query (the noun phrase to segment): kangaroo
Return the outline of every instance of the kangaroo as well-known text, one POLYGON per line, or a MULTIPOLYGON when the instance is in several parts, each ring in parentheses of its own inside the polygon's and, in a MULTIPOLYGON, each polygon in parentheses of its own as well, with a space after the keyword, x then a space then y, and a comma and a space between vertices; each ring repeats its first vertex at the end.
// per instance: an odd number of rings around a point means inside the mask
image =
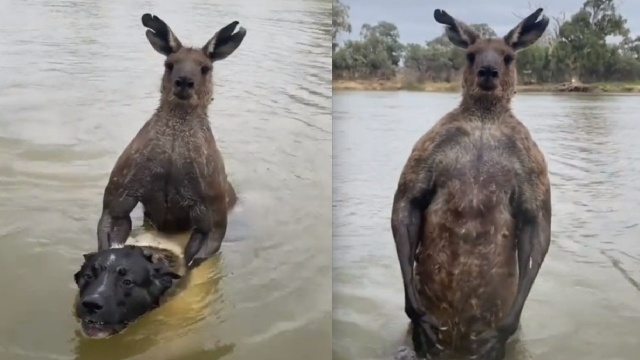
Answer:
POLYGON ((523 20, 502 38, 483 38, 468 26, 439 8, 434 13, 435 21, 444 25, 447 37, 455 46, 465 49, 467 62, 462 79, 462 99, 458 106, 443 117, 416 142, 402 171, 393 201, 391 226, 404 285, 405 312, 409 319, 414 349, 419 357, 436 356, 444 351, 467 355, 481 360, 500 360, 504 358, 506 341, 517 331, 525 302, 548 251, 550 243, 551 212, 550 185, 545 158, 527 129, 512 112, 510 103, 515 93, 516 77, 516 52, 534 44, 543 34, 550 20, 545 16, 541 17, 542 9, 537 10, 523 20))
POLYGON ((98 251, 123 245, 131 232, 132 224, 130 214, 139 202, 143 204, 145 221, 162 233, 192 232, 184 250, 184 259, 188 268, 192 269, 218 252, 226 232, 228 213, 237 201, 236 192, 228 180, 222 156, 218 149, 210 125, 207 112, 213 93, 213 63, 225 59, 239 47, 246 35, 246 30, 241 27, 234 33, 239 23, 235 21, 222 28, 201 48, 185 47, 166 23, 158 17, 146 13, 142 17, 142 23, 147 29, 146 36, 154 50, 166 57, 161 87, 160 103, 154 114, 142 127, 117 160, 104 191, 102 213, 97 227, 98 251))

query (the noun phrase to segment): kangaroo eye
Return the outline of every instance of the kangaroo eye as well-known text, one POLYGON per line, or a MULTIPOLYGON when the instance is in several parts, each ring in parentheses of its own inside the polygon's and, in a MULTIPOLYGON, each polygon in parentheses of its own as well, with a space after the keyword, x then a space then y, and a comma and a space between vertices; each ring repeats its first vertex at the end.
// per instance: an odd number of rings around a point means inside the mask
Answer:
POLYGON ((475 54, 473 53, 467 53, 466 57, 468 62, 472 65, 475 60, 475 54))
POLYGON ((207 65, 203 65, 205 66, 202 66, 201 71, 203 75, 207 75, 211 70, 211 67, 207 65))
POLYGON ((514 58, 512 55, 508 54, 504 56, 504 62, 507 66, 513 62, 514 58))
POLYGON ((85 273, 83 276, 84 279, 86 280, 90 280, 94 277, 89 273, 85 273))
POLYGON ((166 62, 165 65, 166 70, 171 71, 173 70, 174 64, 170 62, 166 62))

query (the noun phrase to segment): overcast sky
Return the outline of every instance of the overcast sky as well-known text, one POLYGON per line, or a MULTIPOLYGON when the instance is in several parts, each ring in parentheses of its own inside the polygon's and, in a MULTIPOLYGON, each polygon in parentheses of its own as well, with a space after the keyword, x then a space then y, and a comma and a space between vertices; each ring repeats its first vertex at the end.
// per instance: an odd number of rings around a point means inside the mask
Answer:
MULTIPOLYGON (((373 24, 383 20, 391 22, 398 26, 402 42, 409 42, 422 43, 441 34, 444 27, 433 20, 433 12, 437 7, 445 10, 453 16, 467 23, 488 23, 499 35, 503 35, 520 21, 514 14, 525 16, 535 10, 529 7, 529 3, 544 7, 544 13, 550 16, 556 16, 565 11, 567 18, 581 7, 585 0, 476 0, 351 0, 340 0, 350 6, 350 21, 353 27, 352 34, 347 38, 357 38, 362 24, 367 23, 373 24)), ((627 20, 627 24, 633 34, 640 35, 640 0, 625 0, 618 2, 618 10, 627 20)))

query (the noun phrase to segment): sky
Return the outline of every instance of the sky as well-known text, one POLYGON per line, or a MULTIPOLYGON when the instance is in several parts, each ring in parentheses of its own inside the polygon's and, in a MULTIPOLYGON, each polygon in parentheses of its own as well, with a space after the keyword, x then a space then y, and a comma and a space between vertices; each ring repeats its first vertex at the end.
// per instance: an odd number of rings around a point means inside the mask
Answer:
MULTIPOLYGON (((340 0, 350 7, 349 15, 353 30, 349 36, 340 39, 355 39, 359 37, 359 32, 362 24, 367 23, 373 24, 383 20, 391 22, 398 26, 401 41, 405 43, 421 43, 440 35, 443 30, 443 26, 435 22, 433 15, 434 10, 438 8, 443 9, 453 16, 466 23, 487 23, 501 36, 505 34, 520 21, 516 15, 523 17, 531 13, 538 7, 543 7, 545 14, 550 17, 554 17, 564 12, 567 19, 581 7, 584 0, 439 0, 340 0)), ((625 0, 618 2, 618 10, 627 20, 627 25, 635 36, 640 34, 640 0, 625 0)))

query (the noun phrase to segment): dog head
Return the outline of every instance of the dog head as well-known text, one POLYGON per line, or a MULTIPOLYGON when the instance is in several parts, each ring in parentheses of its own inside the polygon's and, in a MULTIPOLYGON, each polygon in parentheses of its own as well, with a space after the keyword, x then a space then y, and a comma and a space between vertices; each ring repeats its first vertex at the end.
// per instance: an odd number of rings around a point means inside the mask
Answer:
POLYGON ((182 277, 173 270, 165 260, 151 249, 137 246, 126 246, 119 248, 113 248, 84 255, 84 262, 79 271, 73 276, 79 290, 79 295, 75 307, 75 316, 82 321, 82 331, 85 336, 92 338, 101 338, 111 336, 123 330, 131 323, 160 305, 161 300, 167 291, 173 287, 176 281, 182 277))

